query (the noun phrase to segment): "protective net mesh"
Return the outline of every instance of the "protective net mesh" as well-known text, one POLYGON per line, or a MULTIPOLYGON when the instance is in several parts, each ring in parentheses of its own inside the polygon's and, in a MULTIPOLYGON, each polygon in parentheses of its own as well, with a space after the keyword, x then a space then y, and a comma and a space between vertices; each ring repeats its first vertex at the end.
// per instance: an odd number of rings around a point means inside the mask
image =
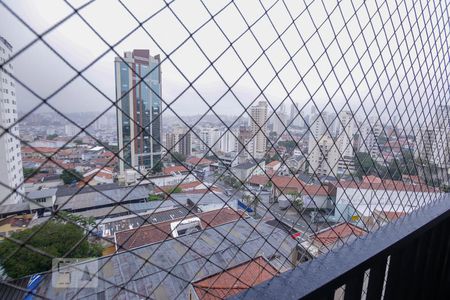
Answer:
POLYGON ((222 299, 237 294, 320 255, 331 255, 341 247, 440 198, 450 184, 450 115, 448 74, 449 48, 449 7, 442 1, 259 1, 153 1, 148 3, 92 0, 26 4, 0 0, 0 78, 1 112, 0 161, 3 171, 0 177, 0 252, 1 298, 106 299, 222 299))

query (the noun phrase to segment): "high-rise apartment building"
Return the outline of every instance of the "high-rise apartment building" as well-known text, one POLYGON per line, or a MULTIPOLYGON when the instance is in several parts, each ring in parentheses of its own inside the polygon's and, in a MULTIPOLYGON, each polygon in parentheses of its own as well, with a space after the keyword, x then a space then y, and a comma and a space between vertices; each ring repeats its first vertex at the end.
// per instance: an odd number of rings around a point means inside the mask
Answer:
MULTIPOLYGON (((328 134, 323 134, 319 139, 312 143, 310 141, 310 146, 313 145, 313 147, 308 151, 310 151, 308 159, 309 161, 309 172, 317 176, 336 176, 338 172, 339 153, 332 137, 328 134)), ((312 138, 310 135, 310 140, 312 138)))
POLYGON ((211 151, 215 152, 220 150, 220 144, 219 140, 221 136, 221 131, 217 128, 203 128, 200 132, 200 150, 209 152, 211 151))
MULTIPOLYGON (((0 121, 1 123, 0 134, 4 134, 0 138, 0 170, 0 180, 2 184, 0 187, 0 205, 15 204, 21 202, 23 198, 23 176, 20 141, 18 140, 19 132, 18 126, 16 123, 18 117, 17 112, 15 89, 15 83, 12 77, 9 75, 13 73, 13 67, 11 63, 3 65, 4 70, 0 69, 0 121), (8 129, 10 133, 4 133, 4 129, 8 129)), ((11 57, 12 47, 4 38, 0 36, 0 62, 3 63, 11 57)))
POLYGON ((266 148, 267 140, 266 136, 267 132, 267 101, 261 101, 256 105, 251 107, 250 110, 251 119, 250 120, 250 128, 253 135, 254 136, 252 142, 253 149, 252 150, 252 154, 255 159, 260 159, 264 157, 266 153, 266 148))
POLYGON ((125 52, 124 57, 116 57, 115 62, 115 73, 117 104, 117 116, 119 156, 120 160, 119 163, 120 173, 123 174, 126 169, 133 169, 143 170, 152 168, 161 160, 161 78, 160 55, 151 56, 148 50, 134 50, 131 52, 125 52))
POLYGON ((421 128, 417 138, 418 151, 416 151, 415 156, 421 175, 430 178, 434 175, 434 180, 438 180, 444 184, 450 185, 450 105, 436 106, 436 110, 431 119, 421 128))
POLYGON ((358 151, 368 153, 374 156, 378 151, 377 139, 380 135, 382 131, 382 127, 380 122, 377 118, 373 117, 363 121, 360 127, 360 131, 358 134, 360 137, 358 143, 358 151))
POLYGON ((334 136, 330 135, 330 121, 326 114, 315 116, 310 128, 309 139, 309 161, 310 165, 309 172, 320 176, 327 175, 335 176, 348 175, 354 171, 354 165, 353 160, 354 156, 353 139, 356 124, 352 114, 346 111, 339 113, 337 121, 339 125, 335 125, 334 136))
POLYGON ((173 131, 166 134, 166 147, 167 151, 179 153, 186 157, 190 156, 192 150, 191 133, 188 129, 184 128, 175 128, 173 131))
POLYGON ((223 132, 219 142, 220 144, 220 151, 224 153, 238 152, 238 139, 237 141, 238 132, 236 132, 236 130, 229 129, 225 129, 227 130, 223 132))

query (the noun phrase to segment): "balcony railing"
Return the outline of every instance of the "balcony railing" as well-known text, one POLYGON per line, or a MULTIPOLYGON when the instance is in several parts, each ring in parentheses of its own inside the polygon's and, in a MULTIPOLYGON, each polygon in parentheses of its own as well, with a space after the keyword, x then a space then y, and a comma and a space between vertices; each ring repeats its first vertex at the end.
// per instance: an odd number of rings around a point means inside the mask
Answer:
POLYGON ((375 232, 342 247, 333 252, 300 265, 296 268, 248 290, 232 299, 342 299, 379 299, 450 299, 450 195, 446 194, 440 200, 418 210, 405 217, 387 225, 375 232))

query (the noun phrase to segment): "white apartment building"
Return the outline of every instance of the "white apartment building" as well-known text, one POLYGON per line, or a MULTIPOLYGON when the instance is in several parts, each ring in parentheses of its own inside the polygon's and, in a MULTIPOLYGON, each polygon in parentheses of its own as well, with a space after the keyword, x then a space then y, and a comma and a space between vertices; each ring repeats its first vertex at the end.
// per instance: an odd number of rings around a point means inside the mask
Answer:
POLYGON ((338 172, 338 167, 339 157, 340 157, 333 139, 329 134, 323 134, 316 142, 310 134, 310 151, 308 159, 309 161, 309 172, 317 176, 335 176, 338 172))
MULTIPOLYGON (((1 123, 0 134, 4 133, 4 128, 8 128, 12 134, 3 134, 0 138, 0 170, 0 180, 2 184, 0 187, 0 205, 14 204, 22 202, 24 189, 22 185, 23 179, 21 152, 20 142, 18 138, 19 134, 18 126, 14 123, 18 120, 15 90, 15 82, 8 73, 13 73, 13 65, 9 63, 3 66, 7 71, 0 70, 0 121, 1 123), (17 189, 16 193, 11 189, 17 189)), ((10 58, 12 51, 12 47, 4 38, 0 36, 0 63, 4 62, 10 58)))
POLYGON ((201 141, 200 142, 200 150, 205 151, 209 151, 210 149, 213 151, 217 151, 220 149, 220 145, 219 140, 221 136, 221 130, 218 128, 203 128, 200 132, 199 136, 200 136, 201 141))
POLYGON ((226 129, 226 131, 222 132, 222 136, 220 139, 219 143, 219 147, 221 152, 226 153, 237 152, 238 150, 238 139, 237 141, 238 132, 235 130, 230 129, 226 129))
POLYGON ((347 175, 354 172, 354 165, 353 161, 354 157, 353 138, 354 134, 356 130, 356 126, 355 119, 352 113, 348 111, 343 111, 338 114, 339 122, 339 129, 337 132, 336 146, 338 151, 337 155, 339 156, 338 169, 337 175, 347 175))
POLYGON ((289 123, 288 122, 288 116, 286 112, 284 104, 283 104, 272 114, 271 119, 273 127, 272 131, 279 135, 284 134, 282 133, 286 132, 286 128, 289 123))
POLYGON ((363 152, 371 154, 373 156, 378 152, 377 143, 377 139, 380 135, 382 131, 381 123, 378 118, 372 117, 363 121, 360 127, 360 131, 359 133, 360 137, 359 142, 359 152, 363 152))
POLYGON ((424 167, 419 169, 423 176, 431 176, 428 164, 434 165, 436 174, 432 174, 435 176, 445 184, 450 184, 450 105, 438 106, 435 113, 432 117, 432 120, 428 120, 420 130, 417 138, 418 150, 415 155, 417 160, 423 163, 424 167))
POLYGON ((335 132, 336 136, 332 137, 327 129, 326 118, 319 115, 314 116, 310 129, 309 142, 309 172, 321 176, 335 176, 348 174, 354 171, 353 159, 354 155, 353 144, 353 137, 355 129, 355 120, 350 112, 343 111, 339 114, 335 132))
POLYGON ((267 140, 266 136, 267 132, 267 114, 268 110, 266 101, 260 101, 257 105, 250 107, 250 114, 251 115, 250 122, 250 128, 252 133, 254 137, 252 141, 252 145, 253 147, 252 152, 254 159, 260 159, 264 157, 266 153, 267 140))

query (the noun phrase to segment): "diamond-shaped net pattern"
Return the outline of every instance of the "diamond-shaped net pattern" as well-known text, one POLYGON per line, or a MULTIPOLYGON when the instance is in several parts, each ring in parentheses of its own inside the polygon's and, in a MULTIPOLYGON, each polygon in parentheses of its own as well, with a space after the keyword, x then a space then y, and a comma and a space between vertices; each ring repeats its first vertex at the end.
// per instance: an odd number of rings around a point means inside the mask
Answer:
MULTIPOLYGON (((131 1, 66 1, 26 4, 0 0, 0 44, 1 146, 0 253, 1 298, 71 299, 76 298, 109 299, 221 299, 237 294, 320 255, 330 255, 343 246, 440 198, 450 185, 450 116, 448 72, 449 50, 449 7, 440 1, 283 1, 131 1), (52 259, 84 259, 55 269, 52 259)), ((336 292, 345 295, 345 286, 336 292)))

